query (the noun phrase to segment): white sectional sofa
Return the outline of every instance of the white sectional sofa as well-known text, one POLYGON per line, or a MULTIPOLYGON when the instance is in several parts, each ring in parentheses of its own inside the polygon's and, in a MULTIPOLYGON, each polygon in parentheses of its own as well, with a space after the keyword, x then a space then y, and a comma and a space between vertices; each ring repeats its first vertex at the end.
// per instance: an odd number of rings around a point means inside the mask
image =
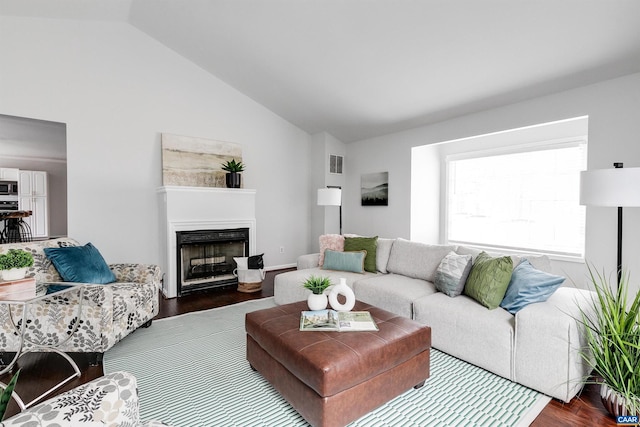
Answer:
MULTIPOLYGON (((437 290, 433 282, 440 262, 450 251, 475 257, 480 251, 465 247, 423 244, 400 239, 377 239, 376 272, 359 273, 329 270, 319 266, 320 254, 299 256, 297 270, 277 275, 274 282, 275 302, 280 305, 307 299, 309 292, 301 286, 305 279, 312 275, 330 277, 335 284, 342 277, 353 290, 357 299, 431 326, 433 347, 506 378, 568 403, 580 390, 584 380, 591 371, 579 352, 585 348, 584 336, 575 319, 580 316, 579 306, 586 310, 593 293, 567 285, 559 288, 545 301, 530 304, 513 314, 502 308, 489 309, 465 294, 451 297, 437 290)), ((514 268, 526 258, 536 270, 551 272, 550 259, 543 255, 526 256, 511 256, 514 268)))

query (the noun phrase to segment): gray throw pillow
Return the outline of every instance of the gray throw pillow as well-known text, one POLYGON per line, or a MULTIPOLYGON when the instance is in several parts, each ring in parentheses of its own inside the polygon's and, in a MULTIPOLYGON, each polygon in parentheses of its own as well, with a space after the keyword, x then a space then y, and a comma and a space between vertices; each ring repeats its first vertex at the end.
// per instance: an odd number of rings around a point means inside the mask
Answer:
POLYGON ((451 297, 455 297, 462 294, 468 276, 472 266, 472 255, 459 255, 452 251, 443 258, 436 271, 435 280, 434 284, 437 290, 451 297))

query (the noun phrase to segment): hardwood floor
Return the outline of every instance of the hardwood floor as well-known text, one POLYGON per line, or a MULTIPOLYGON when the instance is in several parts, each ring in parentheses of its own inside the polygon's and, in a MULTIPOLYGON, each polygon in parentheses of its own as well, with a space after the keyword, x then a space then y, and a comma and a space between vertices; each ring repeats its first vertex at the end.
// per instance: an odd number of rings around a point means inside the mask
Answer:
MULTIPOLYGON (((601 404, 597 386, 587 385, 582 393, 568 404, 555 400, 548 404, 531 426, 537 427, 614 426, 618 425, 601 404)), ((243 301, 273 296, 273 278, 278 274, 288 270, 267 272, 262 291, 252 294, 239 293, 234 289, 222 289, 200 292, 179 298, 161 300, 159 313, 155 319, 169 317, 185 313, 223 306, 243 301)), ((70 375, 72 371, 60 357, 51 353, 32 353, 20 358, 19 365, 22 369, 16 389, 25 402, 31 401, 52 385, 70 375)), ((81 354, 72 354, 73 359, 78 363, 82 375, 61 388, 58 392, 67 390, 103 375, 103 365, 90 366, 88 358, 81 354)), ((18 412, 18 406, 12 400, 5 416, 8 417, 18 412)), ((10 379, 8 374, 0 378, 5 384, 10 379)))

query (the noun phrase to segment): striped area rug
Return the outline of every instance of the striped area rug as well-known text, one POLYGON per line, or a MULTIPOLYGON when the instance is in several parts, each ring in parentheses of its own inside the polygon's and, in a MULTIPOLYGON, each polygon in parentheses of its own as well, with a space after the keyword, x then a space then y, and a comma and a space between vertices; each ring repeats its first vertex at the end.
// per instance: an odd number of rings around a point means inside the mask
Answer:
MULTIPOLYGON (((244 316, 246 312, 275 306, 272 297, 155 321, 149 329, 139 329, 109 350, 104 357, 105 374, 122 369, 133 373, 138 379, 142 420, 161 420, 176 427, 215 426, 304 426, 308 425, 286 401, 256 372, 252 371, 245 359, 244 316)), ((408 426, 422 427, 427 426, 525 426, 530 424, 549 401, 548 397, 433 349, 431 361, 431 376, 422 388, 409 391, 351 424, 355 427, 408 426)))

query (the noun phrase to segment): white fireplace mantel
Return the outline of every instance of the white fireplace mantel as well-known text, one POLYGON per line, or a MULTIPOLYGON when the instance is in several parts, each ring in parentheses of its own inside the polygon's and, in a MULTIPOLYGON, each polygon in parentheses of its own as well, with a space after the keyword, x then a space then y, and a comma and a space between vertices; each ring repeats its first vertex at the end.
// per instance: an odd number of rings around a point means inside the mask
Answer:
POLYGON ((162 268, 165 274, 163 282, 163 292, 166 298, 173 298, 177 296, 176 231, 231 229, 236 228, 249 228, 249 246, 250 254, 255 254, 256 239, 255 200, 256 191, 252 189, 237 189, 193 187, 164 186, 157 189, 159 199, 160 223, 162 235, 161 242, 165 243, 162 252, 162 268))

